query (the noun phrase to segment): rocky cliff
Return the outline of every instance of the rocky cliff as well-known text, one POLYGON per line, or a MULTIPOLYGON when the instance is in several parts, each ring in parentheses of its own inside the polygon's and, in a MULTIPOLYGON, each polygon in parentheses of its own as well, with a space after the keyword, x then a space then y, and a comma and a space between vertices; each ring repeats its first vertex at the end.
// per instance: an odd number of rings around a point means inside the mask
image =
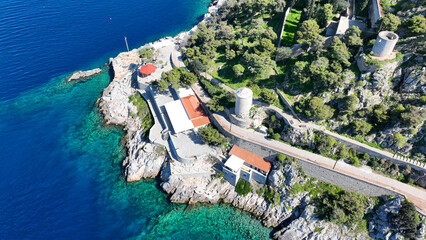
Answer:
POLYGON ((166 158, 165 150, 160 146, 153 145, 147 142, 144 136, 145 130, 142 126, 142 120, 143 116, 133 117, 137 115, 137 108, 130 102, 129 97, 134 94, 138 94, 132 86, 132 79, 137 68, 137 64, 141 62, 137 48, 131 52, 121 53, 115 58, 110 60, 110 64, 114 72, 114 77, 110 84, 105 88, 99 101, 99 107, 107 124, 113 124, 123 126, 127 133, 127 141, 126 145, 128 153, 126 159, 122 162, 125 169, 125 176, 127 181, 137 181, 143 178, 153 178, 158 175, 163 164, 166 158))

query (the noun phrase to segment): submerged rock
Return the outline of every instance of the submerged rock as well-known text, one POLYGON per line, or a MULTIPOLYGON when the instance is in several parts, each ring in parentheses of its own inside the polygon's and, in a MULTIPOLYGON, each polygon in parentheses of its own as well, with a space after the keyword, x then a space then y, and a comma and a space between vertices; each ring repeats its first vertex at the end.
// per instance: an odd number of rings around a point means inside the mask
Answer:
POLYGON ((94 69, 86 71, 78 71, 73 73, 67 80, 67 82, 69 82, 77 80, 85 79, 98 74, 102 72, 102 69, 98 68, 94 69))

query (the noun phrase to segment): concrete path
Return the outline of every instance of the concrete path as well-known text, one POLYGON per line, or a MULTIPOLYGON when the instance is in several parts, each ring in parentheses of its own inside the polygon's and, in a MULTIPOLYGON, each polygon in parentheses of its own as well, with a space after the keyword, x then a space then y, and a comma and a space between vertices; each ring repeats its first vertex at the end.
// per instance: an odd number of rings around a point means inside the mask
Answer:
MULTIPOLYGON (((314 163, 323 167, 373 184, 399 193, 405 196, 412 201, 423 215, 426 215, 426 190, 409 185, 373 172, 369 172, 362 168, 358 168, 340 161, 336 162, 335 160, 297 148, 291 146, 282 142, 272 140, 267 138, 262 134, 250 129, 244 129, 232 124, 223 116, 214 112, 211 116, 215 119, 222 129, 235 136, 255 143, 283 153, 289 156, 293 157, 314 163)), ((201 87, 198 83, 193 85, 194 92, 199 96, 201 101, 205 104, 209 99, 201 87)))
POLYGON ((339 160, 334 168, 336 161, 298 148, 293 147, 284 143, 265 138, 265 135, 259 133, 254 131, 250 131, 231 124, 225 117, 218 114, 213 114, 213 116, 225 130, 234 135, 240 137, 283 153, 289 156, 313 162, 323 167, 334 170, 339 172, 368 182, 399 193, 404 195, 414 203, 418 207, 420 212, 426 215, 426 192, 424 189, 418 188, 378 174, 376 173, 365 171, 364 169, 355 167, 347 164, 339 160))

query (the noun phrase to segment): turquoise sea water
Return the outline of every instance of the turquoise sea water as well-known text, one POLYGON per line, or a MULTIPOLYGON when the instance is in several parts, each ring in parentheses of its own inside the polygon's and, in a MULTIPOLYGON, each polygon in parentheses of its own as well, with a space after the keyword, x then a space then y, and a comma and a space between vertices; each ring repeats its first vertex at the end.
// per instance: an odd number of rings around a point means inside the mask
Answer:
POLYGON ((0 169, 0 239, 264 239, 268 238, 271 230, 263 226, 248 214, 227 205, 181 205, 169 203, 166 194, 160 190, 157 180, 147 180, 127 185, 122 176, 121 163, 125 156, 123 137, 125 133, 118 127, 104 125, 95 103, 110 80, 107 71, 86 81, 66 84, 65 79, 72 71, 100 66, 110 57, 123 50, 122 35, 126 34, 134 47, 162 36, 175 34, 192 26, 207 8, 208 1, 185 0, 177 2, 169 0, 162 1, 148 0, 86 2, 40 1, 29 0, 24 2, 12 1, 1 1, 0 6, 0 51, 5 58, 1 58, 0 67, 0 158, 2 165, 0 169), (118 22, 105 27, 100 22, 109 23, 109 16, 118 22))

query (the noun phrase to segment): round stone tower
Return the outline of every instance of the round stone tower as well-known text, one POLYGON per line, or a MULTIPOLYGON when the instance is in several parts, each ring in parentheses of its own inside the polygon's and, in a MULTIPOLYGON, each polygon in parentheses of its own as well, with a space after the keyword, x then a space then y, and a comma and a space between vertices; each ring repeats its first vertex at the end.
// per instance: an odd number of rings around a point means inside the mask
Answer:
POLYGON ((379 33, 372 50, 373 54, 373 56, 382 57, 390 56, 399 38, 398 35, 392 32, 388 31, 383 31, 379 33))
POLYGON ((250 89, 246 88, 239 88, 236 93, 236 94, 235 115, 240 118, 248 118, 252 104, 253 93, 250 89))

